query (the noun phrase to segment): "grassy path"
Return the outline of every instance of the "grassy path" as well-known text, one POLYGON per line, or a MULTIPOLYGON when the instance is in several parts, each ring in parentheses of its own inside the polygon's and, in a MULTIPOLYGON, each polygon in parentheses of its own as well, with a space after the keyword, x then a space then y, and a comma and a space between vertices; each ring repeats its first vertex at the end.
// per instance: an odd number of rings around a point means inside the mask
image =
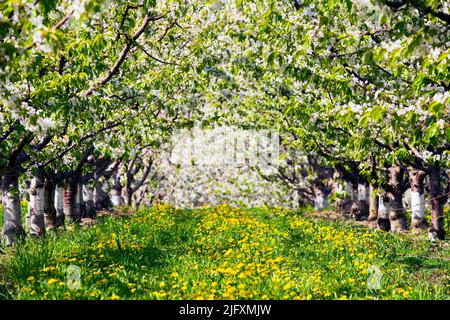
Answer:
POLYGON ((175 210, 169 207, 160 206, 123 217, 102 217, 101 223, 87 229, 51 232, 46 239, 27 241, 0 255, 0 298, 15 299, 357 299, 361 298, 384 299, 450 299, 450 253, 448 242, 431 244, 425 238, 408 235, 395 235, 335 222, 318 221, 279 209, 262 209, 246 210, 221 207, 198 210, 175 210), (381 290, 367 289, 367 281, 374 267, 383 273, 381 290), (70 265, 80 268, 81 281, 79 289, 68 289, 71 284, 76 287, 78 283, 67 281, 67 270, 70 265))

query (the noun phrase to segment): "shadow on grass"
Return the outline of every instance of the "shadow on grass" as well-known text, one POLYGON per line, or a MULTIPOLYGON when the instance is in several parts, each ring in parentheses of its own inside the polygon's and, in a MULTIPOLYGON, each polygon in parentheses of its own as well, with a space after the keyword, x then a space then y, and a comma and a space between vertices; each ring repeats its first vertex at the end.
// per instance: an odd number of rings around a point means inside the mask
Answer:
POLYGON ((92 270, 102 270, 103 272, 97 276, 93 274, 91 284, 105 276, 105 269, 114 272, 120 266, 124 269, 123 277, 109 279, 120 287, 122 294, 127 295, 128 289, 126 285, 128 277, 135 277, 140 278, 144 273, 146 277, 153 278, 170 271, 179 256, 186 253, 192 242, 194 231, 200 217, 192 217, 190 212, 176 217, 176 225, 167 230, 163 228, 154 229, 145 227, 132 230, 131 234, 148 238, 143 242, 137 241, 139 247, 133 248, 119 241, 117 247, 107 246, 100 250, 92 244, 109 237, 113 233, 127 232, 123 229, 123 223, 131 217, 123 217, 112 219, 100 218, 98 228, 84 230, 77 226, 72 231, 63 230, 51 231, 45 239, 27 239, 16 247, 14 251, 6 254, 0 263, 0 299, 14 299, 16 295, 14 285, 25 285, 29 276, 39 279, 42 275, 41 269, 52 265, 61 258, 77 258, 72 262, 56 262, 57 270, 44 275, 46 279, 52 277, 63 279, 67 268, 70 264, 77 265, 83 269, 92 270))
POLYGON ((397 264, 398 263, 403 264, 408 268, 416 271, 420 269, 433 269, 450 268, 450 266, 449 262, 444 261, 435 259, 430 259, 429 257, 423 256, 407 256, 405 257, 400 257, 396 259, 397 264))
POLYGON ((139 272, 144 265, 149 269, 162 269, 169 264, 167 260, 168 256, 164 251, 157 247, 150 246, 139 249, 115 249, 109 248, 102 251, 103 256, 105 257, 100 260, 96 260, 98 264, 98 267, 106 267, 114 264, 123 266, 127 268, 127 270, 139 272))

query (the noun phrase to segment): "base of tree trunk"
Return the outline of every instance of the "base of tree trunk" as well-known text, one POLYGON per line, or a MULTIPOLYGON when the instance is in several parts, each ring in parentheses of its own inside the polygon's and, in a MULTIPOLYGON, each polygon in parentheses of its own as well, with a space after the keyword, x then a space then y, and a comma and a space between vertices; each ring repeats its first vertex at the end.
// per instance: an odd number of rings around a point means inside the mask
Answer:
POLYGON ((85 205, 85 218, 90 218, 92 219, 96 217, 96 210, 94 208, 93 201, 92 203, 86 202, 85 205))
POLYGON ((55 209, 48 209, 45 214, 45 222, 46 230, 51 230, 56 228, 57 227, 56 218, 56 211, 55 209), (49 211, 51 210, 51 212, 49 211))
POLYGON ((405 231, 407 228, 406 221, 404 217, 400 217, 394 220, 392 219, 390 220, 391 230, 392 232, 396 232, 405 231))
POLYGON ((368 226, 373 229, 377 228, 378 224, 378 220, 377 217, 369 217, 368 220, 368 226))
POLYGON ((426 230, 428 228, 428 224, 425 219, 413 219, 411 223, 411 229, 414 230, 426 230))
POLYGON ((431 241, 441 240, 445 240, 445 231, 443 230, 437 230, 431 226, 430 227, 428 230, 428 236, 431 241))
POLYGON ((66 215, 65 216, 65 220, 69 223, 77 223, 81 222, 81 217, 77 215, 72 216, 66 215))
POLYGON ((337 212, 342 215, 346 215, 350 214, 352 203, 351 199, 347 198, 349 199, 338 199, 335 201, 336 209, 337 212))
POLYGON ((0 177, 1 181, 1 199, 3 211, 3 218, 4 222, 2 232, 2 236, 6 238, 6 242, 8 246, 12 246, 19 239, 25 236, 25 231, 22 225, 22 218, 20 202, 19 185, 18 181, 19 177, 18 169, 16 167, 15 171, 11 171, 8 175, 0 177))
POLYGON ((53 213, 49 215, 45 215, 45 220, 46 230, 51 230, 56 228, 56 219, 55 214, 56 216, 56 210, 55 213, 53 213))
POLYGON ((367 202, 359 201, 358 204, 356 204, 352 205, 351 210, 351 214, 353 218, 357 221, 365 221, 368 219, 369 213, 368 215, 369 207, 367 202))
POLYGON ((26 233, 24 229, 21 227, 17 227, 19 228, 13 228, 3 229, 2 233, 1 234, 6 240, 6 245, 9 247, 13 246, 16 243, 20 240, 26 237, 26 233))
POLYGON ((65 217, 62 213, 62 215, 56 216, 55 224, 55 228, 65 227, 64 226, 65 217))
POLYGON ((390 220, 388 218, 378 217, 377 221, 378 229, 385 231, 389 231, 391 228, 390 220))

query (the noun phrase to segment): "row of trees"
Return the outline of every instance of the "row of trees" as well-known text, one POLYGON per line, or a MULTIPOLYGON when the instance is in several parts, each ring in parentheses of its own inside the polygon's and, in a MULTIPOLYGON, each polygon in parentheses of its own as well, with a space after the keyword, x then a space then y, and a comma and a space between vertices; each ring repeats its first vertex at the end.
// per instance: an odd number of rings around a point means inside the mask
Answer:
MULTIPOLYGON (((339 176, 352 184, 370 188, 390 202, 391 208, 385 217, 379 216, 379 224, 382 229, 402 230, 406 228, 402 197, 409 184, 409 170, 415 207, 422 208, 424 203, 424 181, 428 181, 430 209, 432 218, 429 231, 432 238, 444 239, 445 233, 443 207, 448 196, 448 177, 445 171, 449 166, 450 143, 449 42, 450 37, 448 1, 302 1, 254 2, 251 6, 238 1, 227 5, 227 14, 219 17, 219 28, 229 31, 211 43, 208 53, 212 56, 219 51, 217 69, 227 77, 217 77, 216 85, 227 91, 225 95, 227 106, 223 113, 232 122, 244 125, 252 124, 258 127, 277 127, 289 136, 285 141, 297 152, 317 161, 323 168, 332 168, 339 176), (384 222, 389 216, 390 226, 384 222)), ((424 219, 418 219, 414 224, 421 225, 424 219)), ((369 220, 376 219, 375 210, 369 220)))
POLYGON ((94 216, 93 207, 97 209, 108 207, 107 187, 120 193, 117 172, 124 172, 126 183, 124 191, 125 203, 129 204, 138 190, 149 177, 151 169, 151 154, 160 143, 165 141, 173 128, 190 125, 198 114, 198 89, 192 80, 192 59, 187 59, 195 51, 202 28, 190 24, 191 19, 196 19, 196 2, 181 6, 170 2, 140 1, 3 1, 0 6, 0 169, 4 222, 3 233, 11 244, 23 232, 19 186, 29 180, 29 214, 26 220, 32 235, 43 235, 46 227, 60 226, 63 213, 68 221, 77 221, 82 214, 81 208, 85 206, 86 216, 94 216))
MULTIPOLYGON (((449 4, 444 0, 387 1, 313 0, 253 1, 249 3, 237 0, 198 1, 60 0, 7 0, 0 3, 0 169, 4 218, 3 233, 11 244, 22 232, 19 185, 29 179, 30 208, 28 218, 31 235, 43 235, 46 221, 49 227, 60 225, 62 215, 75 222, 81 215, 94 216, 94 210, 114 204, 141 203, 148 192, 158 194, 154 182, 153 157, 175 129, 192 127, 199 120, 206 128, 219 124, 231 124, 248 129, 278 129, 283 136, 282 145, 295 152, 290 162, 299 166, 296 176, 311 183, 318 208, 324 205, 331 176, 352 183, 354 199, 361 200, 353 210, 358 217, 367 212, 363 199, 369 188, 391 202, 387 215, 392 231, 406 228, 402 196, 408 185, 408 169, 415 201, 423 207, 425 184, 427 180, 432 219, 429 231, 433 238, 445 238, 443 208, 449 191, 446 172, 450 161, 449 4), (110 201, 106 191, 113 191, 110 201)), ((288 183, 295 182, 282 167, 277 177, 288 183)), ((377 218, 384 230, 386 217, 381 209, 377 218)), ((304 192, 305 186, 296 186, 306 199, 312 195, 304 192)), ((373 208, 369 220, 373 221, 376 214, 373 208)))

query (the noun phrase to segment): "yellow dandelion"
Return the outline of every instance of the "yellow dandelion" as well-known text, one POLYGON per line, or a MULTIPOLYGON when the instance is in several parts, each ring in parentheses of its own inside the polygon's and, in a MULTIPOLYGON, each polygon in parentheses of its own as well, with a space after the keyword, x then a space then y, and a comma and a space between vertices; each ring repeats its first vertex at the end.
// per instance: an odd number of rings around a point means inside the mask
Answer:
POLYGON ((287 283, 283 288, 284 291, 289 290, 292 286, 292 284, 291 283, 287 283))

